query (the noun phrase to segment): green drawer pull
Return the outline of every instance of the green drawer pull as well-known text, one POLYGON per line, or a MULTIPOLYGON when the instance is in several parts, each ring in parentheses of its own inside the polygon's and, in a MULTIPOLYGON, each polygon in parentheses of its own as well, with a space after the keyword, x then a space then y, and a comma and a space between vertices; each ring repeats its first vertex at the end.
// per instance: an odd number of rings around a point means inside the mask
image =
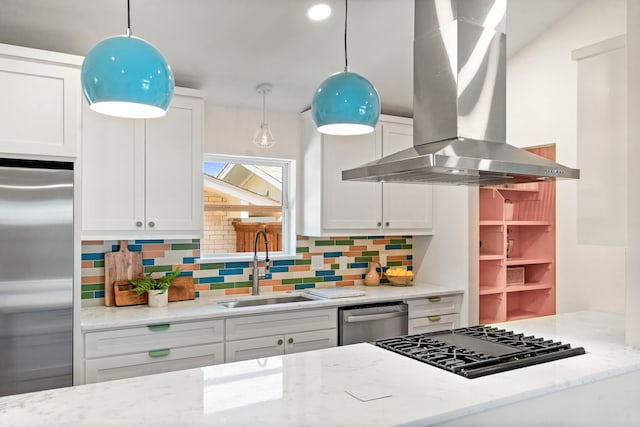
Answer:
POLYGON ((288 341, 289 344, 293 344, 294 340, 293 338, 289 338, 288 341))
POLYGON ((428 320, 434 322, 440 321, 441 320, 441 316, 439 315, 430 315, 432 316, 427 316, 428 320))
POLYGON ((160 357, 164 357, 169 355, 170 353, 170 349, 163 349, 159 350, 149 351, 148 353, 150 357, 155 357, 153 358, 160 357))
POLYGON ((431 296, 433 297, 428 297, 428 299, 429 301, 434 303, 439 302, 441 301, 441 297, 439 296, 431 296))
POLYGON ((283 344, 283 340, 281 339, 280 338, 277 342, 277 345, 281 345, 283 344))
POLYGON ((148 329, 155 332, 156 331, 162 331, 167 330, 170 328, 170 324, 168 323, 164 324, 160 324, 148 325, 148 329))

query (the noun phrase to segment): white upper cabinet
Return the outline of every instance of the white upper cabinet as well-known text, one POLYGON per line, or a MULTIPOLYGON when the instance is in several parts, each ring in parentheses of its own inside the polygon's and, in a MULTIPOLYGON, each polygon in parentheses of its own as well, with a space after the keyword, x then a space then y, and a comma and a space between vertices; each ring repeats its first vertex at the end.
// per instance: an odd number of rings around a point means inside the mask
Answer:
POLYGON ((431 185, 342 181, 342 170, 349 169, 411 147, 413 143, 412 120, 382 115, 374 133, 357 136, 332 136, 318 133, 309 112, 302 114, 303 165, 303 209, 301 234, 315 236, 349 233, 383 235, 425 235, 433 233, 433 190, 431 185))
MULTIPOLYGON (((414 230, 418 232, 411 234, 431 234, 433 230, 433 187, 429 184, 413 184, 385 183, 382 186, 383 202, 383 229, 398 230, 414 230)), ((387 122, 381 122, 382 148, 382 156, 388 156, 413 146, 413 129, 412 124, 387 122)))
POLYGON ((202 233, 203 215, 202 191, 203 121, 204 104, 201 92, 176 88, 176 94, 167 115, 158 119, 140 120, 116 118, 94 113, 85 102, 83 110, 82 191, 82 222, 83 238, 105 239, 162 238, 200 238, 202 233))
POLYGON ((0 123, 0 154, 12 157, 53 159, 64 158, 71 160, 77 157, 80 144, 81 100, 80 68, 83 58, 75 56, 0 44, 0 123))

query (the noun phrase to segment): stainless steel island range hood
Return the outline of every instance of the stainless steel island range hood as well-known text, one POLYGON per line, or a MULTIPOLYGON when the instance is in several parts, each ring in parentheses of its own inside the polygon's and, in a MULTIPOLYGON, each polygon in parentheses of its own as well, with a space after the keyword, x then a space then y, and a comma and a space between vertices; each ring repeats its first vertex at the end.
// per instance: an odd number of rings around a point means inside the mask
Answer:
POLYGON ((414 81, 414 143, 413 147, 359 167, 341 172, 343 180, 383 182, 413 182, 459 184, 487 184, 492 185, 529 182, 562 178, 579 178, 579 170, 569 168, 516 147, 506 144, 506 39, 505 30, 506 0, 415 0, 414 81))

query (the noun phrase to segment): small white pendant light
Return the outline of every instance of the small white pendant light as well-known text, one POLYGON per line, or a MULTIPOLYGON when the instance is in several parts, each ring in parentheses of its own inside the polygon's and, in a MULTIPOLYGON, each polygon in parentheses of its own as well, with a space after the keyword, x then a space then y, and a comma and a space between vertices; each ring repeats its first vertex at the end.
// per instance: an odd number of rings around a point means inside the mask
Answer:
POLYGON ((81 72, 83 92, 92 110, 107 115, 130 118, 152 118, 164 116, 173 96, 174 90, 174 79, 172 70, 163 56, 156 48, 144 40, 131 35, 130 14, 130 1, 127 0, 127 33, 123 36, 114 36, 101 41, 92 48, 84 59, 81 72))
POLYGON ((270 148, 274 146, 276 142, 272 134, 269 126, 266 121, 266 94, 271 93, 272 85, 268 83, 262 83, 256 87, 256 91, 261 94, 263 98, 262 115, 262 120, 261 124, 259 128, 256 132, 253 139, 253 143, 257 146, 261 148, 270 148))
POLYGON ((347 53, 347 0, 345 0, 344 46, 345 50, 345 64, 344 71, 333 74, 322 82, 314 94, 311 106, 313 119, 319 132, 334 135, 357 135, 373 132, 377 123, 380 113, 380 99, 376 89, 367 79, 360 75, 349 71, 347 53))

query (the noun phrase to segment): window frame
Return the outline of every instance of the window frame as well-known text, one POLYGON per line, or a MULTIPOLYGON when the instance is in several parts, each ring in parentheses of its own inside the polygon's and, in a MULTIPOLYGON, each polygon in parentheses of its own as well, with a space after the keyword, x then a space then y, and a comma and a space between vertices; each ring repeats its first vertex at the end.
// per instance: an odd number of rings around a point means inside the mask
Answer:
MULTIPOLYGON (((296 211, 295 207, 296 183, 296 161, 292 159, 265 157, 231 155, 208 153, 204 153, 200 172, 204 175, 204 163, 209 162, 221 162, 282 167, 282 250, 277 252, 269 252, 269 259, 286 259, 297 258, 296 247, 297 236, 296 231, 296 211)), ((197 263, 244 261, 253 260, 253 253, 247 252, 223 253, 219 254, 201 252, 197 263)), ((263 251, 257 253, 262 259, 265 255, 263 251)), ((200 240, 204 240, 204 230, 200 240)), ((204 212, 204 202, 202 208, 204 212)))

